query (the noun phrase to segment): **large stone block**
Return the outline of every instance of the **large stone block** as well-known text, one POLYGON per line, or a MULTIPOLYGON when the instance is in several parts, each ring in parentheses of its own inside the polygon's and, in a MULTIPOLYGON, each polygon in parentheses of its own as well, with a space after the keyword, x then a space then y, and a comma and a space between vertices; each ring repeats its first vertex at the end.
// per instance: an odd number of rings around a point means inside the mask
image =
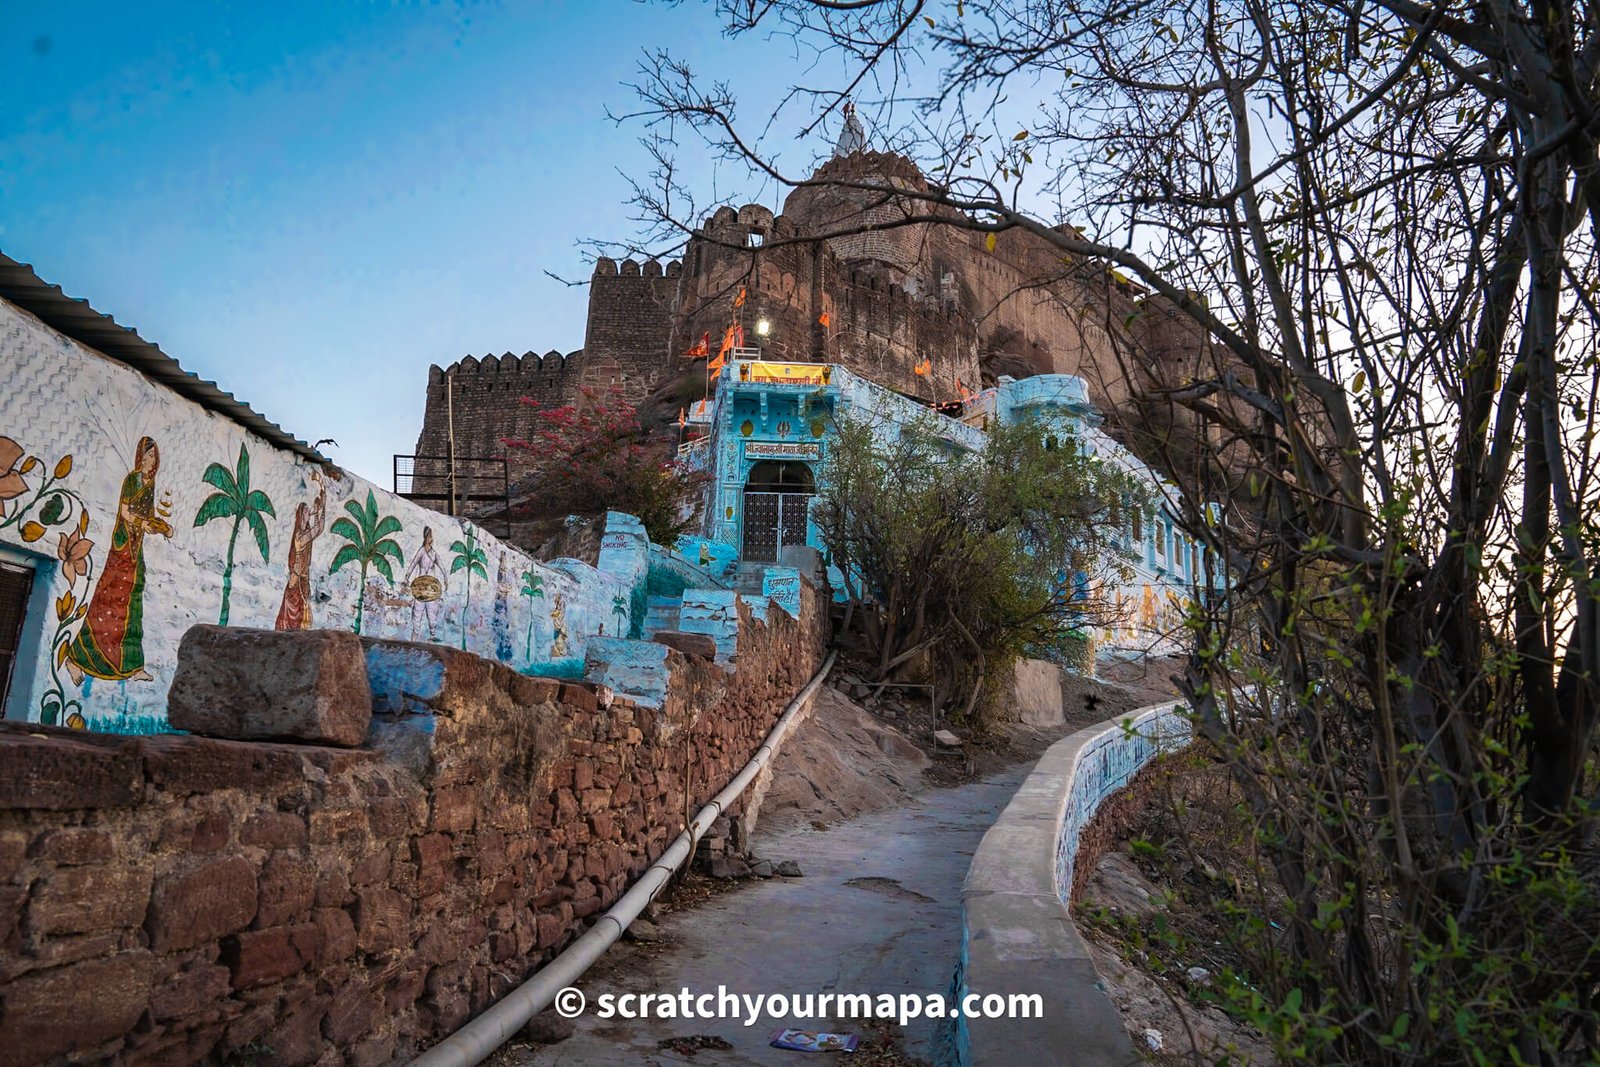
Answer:
POLYGON ((140 739, 140 751, 144 758, 144 772, 151 785, 164 792, 179 796, 208 793, 226 789, 266 792, 290 787, 306 777, 302 746, 229 741, 186 735, 161 735, 140 739))
POLYGON ((1064 722, 1061 669, 1048 661, 1024 658, 1017 661, 1010 691, 1006 701, 1016 720, 1028 725, 1044 727, 1059 725, 1064 722))
POLYGON ((259 905, 257 924, 264 927, 285 924, 300 918, 310 911, 314 898, 318 875, 310 861, 280 852, 269 857, 262 870, 259 882, 259 905))
POLYGON ((239 740, 293 739, 350 747, 364 744, 373 711, 364 650, 358 635, 328 630, 283 632, 203 625, 190 628, 180 644, 177 670, 168 696, 168 717, 173 726, 196 733, 239 740))
POLYGON ((43 1064, 68 1053, 88 1051, 133 1029, 149 1003, 154 961, 150 953, 140 950, 27 975, 8 984, 4 991, 4 1009, 0 1016, 0 1066, 43 1064))
POLYGON ((137 742, 123 742, 117 747, 73 739, 72 731, 27 725, 35 731, 26 734, 0 730, 0 808, 47 809, 65 810, 129 807, 139 798, 143 784, 139 760, 131 753, 137 742))
POLYGON ((257 879, 251 864, 239 857, 229 857, 207 863, 181 874, 171 875, 157 882, 145 924, 154 950, 162 952, 194 947, 244 929, 256 915, 258 900, 257 879))
POLYGON ((45 875, 36 886, 29 912, 32 927, 39 932, 52 935, 93 932, 138 925, 144 917, 150 899, 151 873, 148 867, 85 866, 58 869, 45 875))
POLYGON ((689 656, 707 660, 715 659, 717 650, 716 642, 709 634, 678 631, 659 631, 652 636, 652 640, 689 656))
POLYGON ((317 957, 321 936, 318 926, 312 922, 248 932, 223 940, 220 962, 230 970, 232 988, 241 990, 278 981, 296 973, 311 963, 317 957))

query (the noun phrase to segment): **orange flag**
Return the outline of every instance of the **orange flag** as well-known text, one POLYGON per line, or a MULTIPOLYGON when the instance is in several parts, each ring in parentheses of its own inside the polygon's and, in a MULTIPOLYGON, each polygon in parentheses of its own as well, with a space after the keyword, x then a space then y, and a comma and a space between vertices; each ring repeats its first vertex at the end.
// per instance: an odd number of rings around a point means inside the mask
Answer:
POLYGON ((825 312, 820 315, 818 322, 825 328, 830 327, 830 317, 828 313, 825 312))
POLYGON ((680 412, 678 418, 678 424, 682 429, 686 424, 686 410, 682 407, 680 407, 680 412))
POLYGON ((726 364, 725 353, 719 353, 719 355, 708 363, 709 376, 712 381, 718 378, 726 364))
POLYGON ((921 376, 927 376, 931 371, 931 359, 926 358, 914 365, 913 370, 916 375, 921 376))
POLYGON ((706 358, 709 354, 709 332, 703 334, 701 339, 690 349, 685 354, 686 358, 693 359, 699 359, 706 358))
POLYGON ((747 292, 746 287, 741 287, 733 303, 733 307, 737 309, 743 306, 746 300, 747 292))

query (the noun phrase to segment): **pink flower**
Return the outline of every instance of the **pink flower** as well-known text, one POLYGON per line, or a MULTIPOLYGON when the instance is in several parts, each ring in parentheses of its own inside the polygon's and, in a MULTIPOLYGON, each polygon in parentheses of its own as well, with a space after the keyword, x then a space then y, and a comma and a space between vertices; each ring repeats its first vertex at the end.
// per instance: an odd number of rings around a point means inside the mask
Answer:
POLYGON ((24 452, 21 446, 8 437, 0 436, 0 503, 22 495, 28 488, 20 472, 16 469, 18 461, 22 459, 24 452))
POLYGON ((94 546, 93 542, 83 537, 79 529, 59 536, 58 557, 62 562, 62 570, 69 583, 75 583, 79 577, 87 574, 89 566, 88 557, 94 546))

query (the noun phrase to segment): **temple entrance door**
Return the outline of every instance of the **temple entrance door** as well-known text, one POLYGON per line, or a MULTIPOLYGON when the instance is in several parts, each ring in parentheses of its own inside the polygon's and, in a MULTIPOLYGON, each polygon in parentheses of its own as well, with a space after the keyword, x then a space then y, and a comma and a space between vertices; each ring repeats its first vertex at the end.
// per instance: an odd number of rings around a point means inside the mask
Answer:
POLYGON ((745 561, 775 563, 780 559, 783 548, 806 544, 810 503, 815 491, 810 469, 803 462, 761 462, 752 469, 743 494, 743 540, 741 556, 745 561))

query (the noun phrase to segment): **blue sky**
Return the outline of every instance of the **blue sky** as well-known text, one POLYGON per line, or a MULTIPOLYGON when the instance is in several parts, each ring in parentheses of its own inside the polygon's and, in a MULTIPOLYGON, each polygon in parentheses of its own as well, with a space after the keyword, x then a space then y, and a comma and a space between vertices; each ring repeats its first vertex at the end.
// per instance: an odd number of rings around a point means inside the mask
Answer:
POLYGON ((337 438, 332 458, 369 479, 388 484, 391 452, 410 452, 419 429, 427 366, 474 354, 580 346, 587 295, 544 276, 588 277, 580 240, 634 236, 623 172, 647 167, 637 128, 613 126, 604 110, 630 107, 629 81, 643 47, 666 46, 709 73, 776 85, 792 78, 780 48, 752 62, 749 45, 724 41, 708 6, 643 6, 624 0, 547 0, 502 8, 334 3, 233 4, 21 3, 0 1, 7 28, 0 49, 0 249, 115 318, 306 440, 337 438))

